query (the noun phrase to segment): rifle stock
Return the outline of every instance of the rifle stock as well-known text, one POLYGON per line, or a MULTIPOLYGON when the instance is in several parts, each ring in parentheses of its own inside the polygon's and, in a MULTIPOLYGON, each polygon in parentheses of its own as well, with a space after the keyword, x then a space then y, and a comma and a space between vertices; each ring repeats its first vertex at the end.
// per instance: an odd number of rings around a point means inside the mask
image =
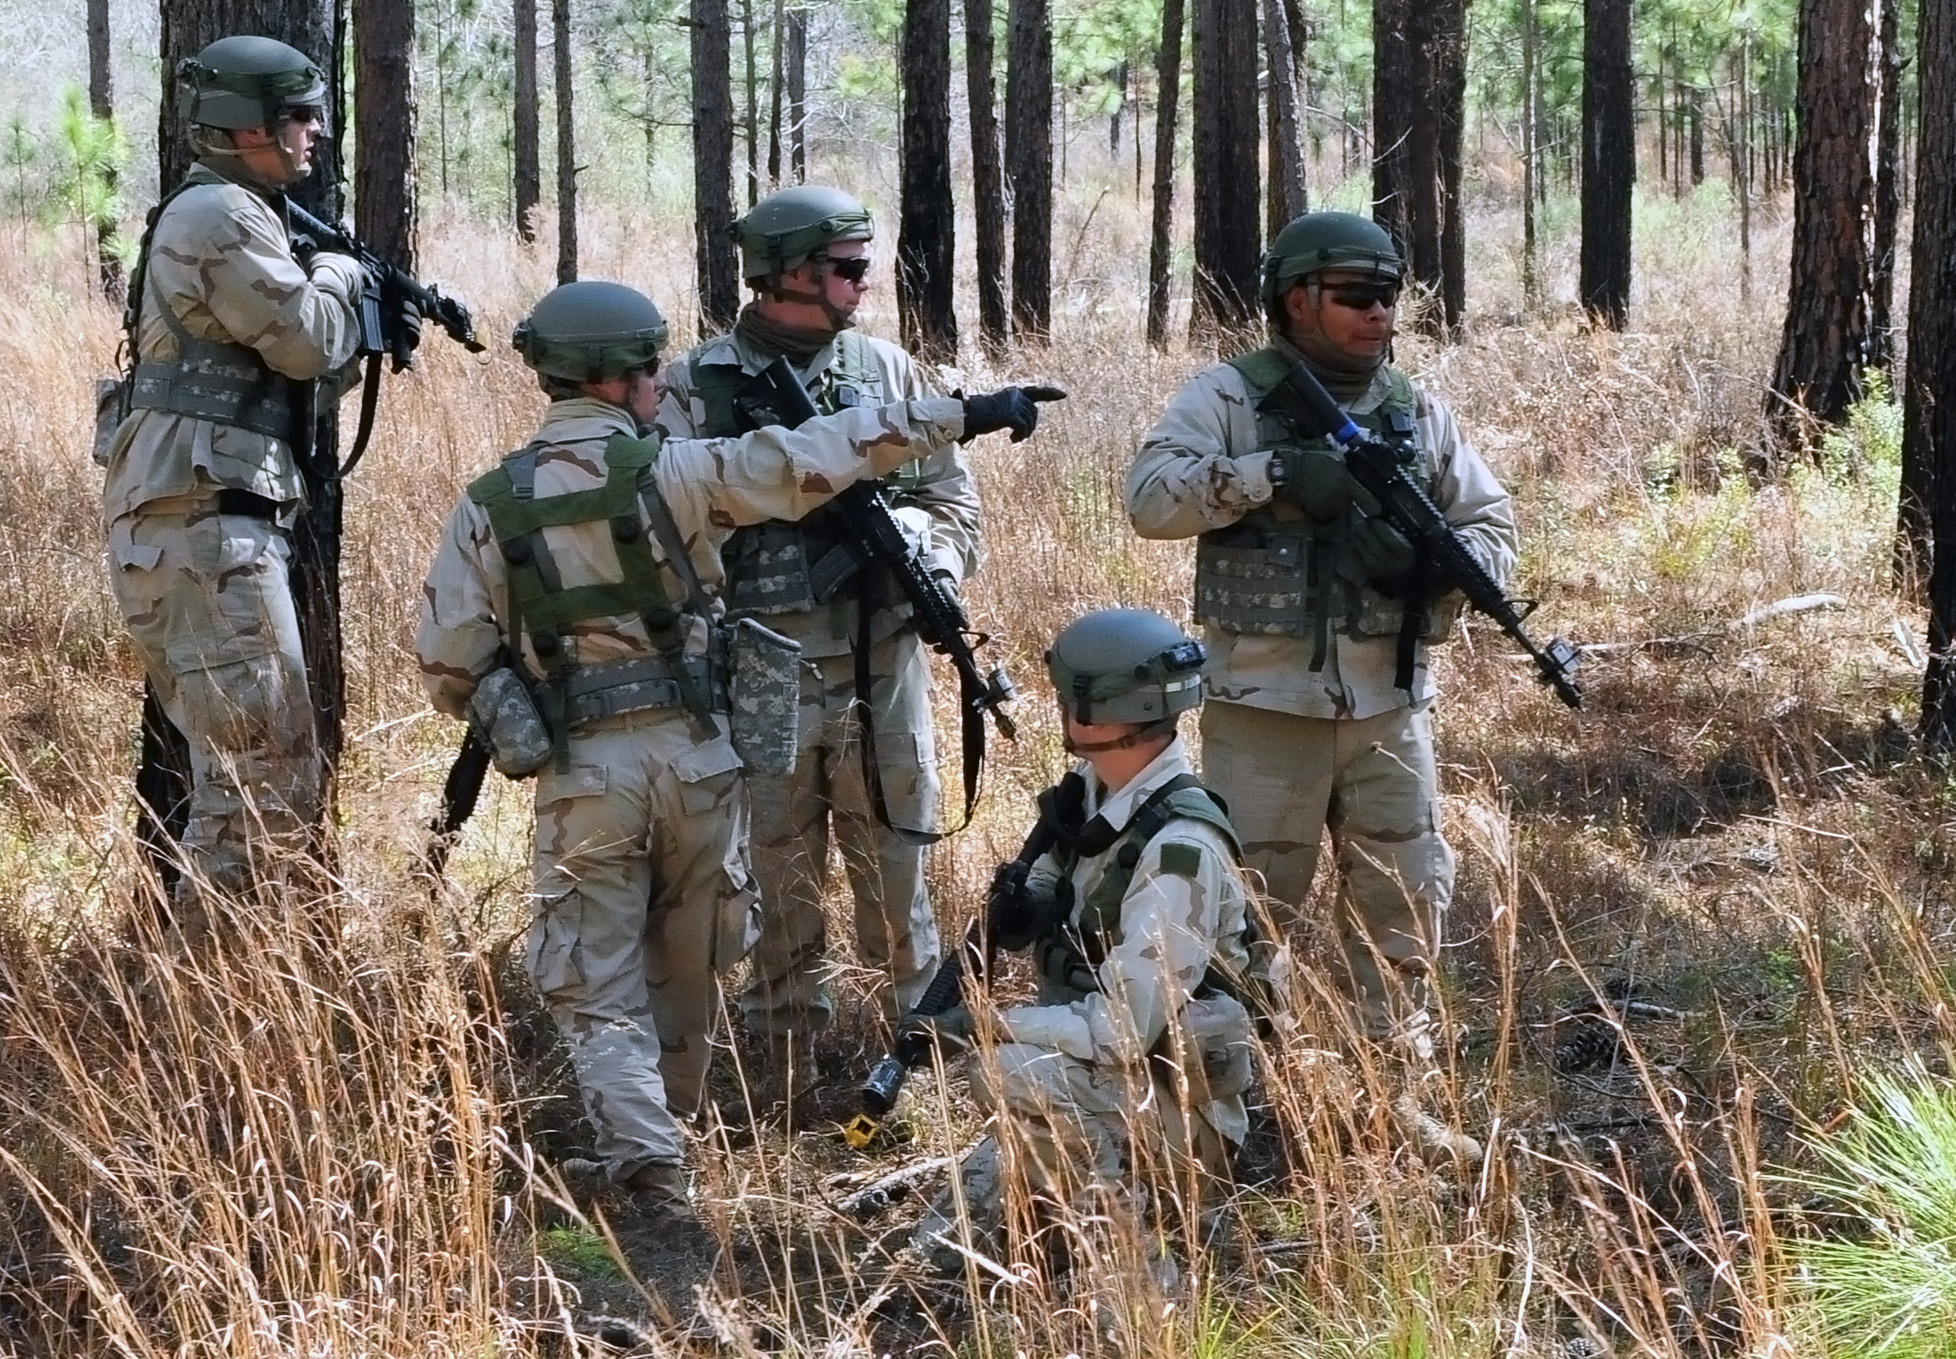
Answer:
POLYGON ((1579 648, 1557 635, 1544 647, 1529 637, 1523 625, 1534 605, 1511 600, 1473 554, 1391 445, 1365 434, 1338 405, 1306 365, 1297 362, 1272 394, 1303 436, 1328 436, 1345 453, 1345 465, 1355 481, 1380 504, 1380 513, 1432 563, 1438 583, 1460 590, 1472 606, 1489 617, 1533 660, 1538 676, 1568 707, 1580 709, 1583 698, 1573 676, 1581 658, 1579 648))

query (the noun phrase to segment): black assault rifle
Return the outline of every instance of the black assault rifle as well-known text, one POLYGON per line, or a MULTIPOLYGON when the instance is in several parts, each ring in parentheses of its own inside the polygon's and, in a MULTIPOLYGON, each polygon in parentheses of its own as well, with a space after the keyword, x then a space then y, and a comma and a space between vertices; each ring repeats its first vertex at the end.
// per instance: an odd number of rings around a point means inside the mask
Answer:
MULTIPOLYGON (((1005 706, 1016 697, 1016 689, 1001 667, 981 671, 967 616, 947 584, 933 576, 927 562, 902 533, 880 482, 860 481, 835 496, 826 506, 841 533, 840 549, 809 565, 820 598, 857 573, 885 568, 912 610, 913 623, 921 639, 950 660, 959 676, 966 823, 975 805, 985 746, 985 720, 988 715, 1006 739, 1016 738, 1016 726, 1005 706)), ((776 425, 793 429, 818 414, 813 402, 785 358, 779 358, 749 379, 734 394, 735 411, 750 429, 776 425)), ((868 702, 868 607, 864 608, 862 634, 855 649, 859 701, 868 702)), ((869 756, 873 734, 864 720, 866 776, 871 779, 879 817, 889 824, 869 756)), ((892 825, 905 838, 927 842, 941 836, 892 825)), ((989 639, 980 633, 974 643, 981 646, 989 639)))
POLYGON ((343 477, 360 461, 370 437, 376 408, 380 370, 377 356, 389 355, 395 373, 412 366, 414 350, 419 343, 423 319, 433 321, 470 353, 482 353, 487 346, 476 336, 471 310, 460 300, 443 294, 438 287, 425 285, 385 259, 341 226, 328 224, 288 199, 285 207, 294 237, 318 250, 347 255, 359 263, 368 277, 359 305, 360 337, 356 353, 369 358, 358 428, 350 454, 336 472, 343 477))
POLYGON ((1077 772, 1069 772, 1057 788, 1050 788, 1038 795, 1039 816, 1016 858, 997 867, 983 913, 971 922, 960 946, 945 957, 919 1001, 897 1024, 897 1036, 890 1051, 872 1067, 859 1092, 859 1111, 842 1127, 845 1141, 859 1151, 870 1145, 894 1106, 911 1070, 929 1059, 935 1047, 927 1030, 908 1021, 940 1015, 966 1001, 966 982, 981 988, 989 986, 999 948, 1022 947, 1040 934, 1047 923, 1026 890, 1031 867, 1059 843, 1062 826, 1079 822, 1084 798, 1085 782, 1077 772))
POLYGON ((1580 659, 1579 649, 1558 635, 1543 648, 1529 637, 1522 626, 1536 604, 1508 598, 1413 476, 1397 448, 1364 433, 1338 405, 1307 366, 1299 362, 1267 397, 1304 437, 1327 436, 1342 450, 1350 476, 1380 505, 1378 513, 1403 534, 1430 566, 1433 585, 1458 589, 1474 607, 1491 618, 1533 660, 1539 676, 1571 708, 1581 708, 1583 698, 1573 676, 1580 659))

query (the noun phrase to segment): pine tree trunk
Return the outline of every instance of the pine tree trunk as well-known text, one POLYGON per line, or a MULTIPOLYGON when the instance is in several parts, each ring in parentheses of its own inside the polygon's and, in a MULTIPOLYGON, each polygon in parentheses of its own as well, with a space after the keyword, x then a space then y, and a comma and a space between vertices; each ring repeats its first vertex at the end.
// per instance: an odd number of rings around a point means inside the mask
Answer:
POLYGON ((1206 345, 1248 328, 1258 315, 1257 270, 1260 251, 1256 18, 1256 0, 1196 0, 1194 9, 1193 166, 1194 234, 1194 279, 1191 340, 1206 345))
POLYGON ((1011 190, 1013 223, 1012 313, 1015 330, 1025 340, 1045 342, 1051 331, 1051 251, 1053 196, 1052 136, 1053 90, 1050 0, 1010 0, 1005 143, 1005 172, 1011 190))
POLYGON ((807 10, 797 3, 788 10, 787 84, 790 115, 793 178, 796 183, 805 183, 807 171, 807 153, 805 132, 806 100, 807 10))
POLYGON ((965 0, 967 80, 976 238, 975 242, 981 347, 994 360, 1004 354, 1009 340, 1009 318, 1005 283, 1006 259, 1004 181, 996 104, 995 55, 992 0, 965 0))
POLYGON ((535 241, 536 217, 541 195, 539 98, 537 63, 537 0, 513 0, 514 47, 513 56, 513 211, 518 238, 526 244, 535 241))
POLYGON ((734 218, 732 196, 733 120, 730 67, 730 34, 727 0, 691 0, 691 64, 693 84, 693 140, 697 282, 703 334, 719 334, 731 328, 739 308, 738 281, 731 231, 734 218))
POLYGON ((1928 560, 1929 541, 1934 543, 1930 581, 1929 656, 1922 701, 1921 733, 1928 746, 1942 753, 1956 748, 1956 400, 1949 399, 1956 390, 1956 253, 1948 245, 1956 236, 1956 6, 1945 0, 1923 0, 1919 25, 1917 68, 1920 84, 1909 325, 1904 396, 1903 514, 1898 546, 1909 566, 1928 560))
POLYGON ((741 0, 744 74, 744 131, 746 154, 746 202, 750 210, 758 200, 759 182, 759 150, 758 73, 756 48, 753 0, 741 0))
POLYGON ((782 126, 784 111, 784 91, 786 24, 786 0, 774 0, 772 31, 772 72, 769 85, 770 91, 769 145, 768 156, 768 181, 771 191, 781 186, 783 153, 782 126))
POLYGON ((1537 0, 1521 0, 1521 106, 1523 247, 1521 274, 1524 312, 1532 313, 1538 304, 1539 296, 1537 224, 1535 195, 1540 150, 1536 115, 1538 50, 1539 42, 1537 0))
POLYGON ((407 0, 352 0, 355 96, 355 225, 357 234, 385 258, 412 274, 416 271, 414 131, 416 109, 413 84, 414 8, 407 0))
MULTIPOLYGON (((321 0, 162 0, 159 59, 162 79, 158 145, 160 189, 166 193, 180 181, 194 159, 186 128, 178 116, 177 64, 219 38, 247 32, 274 37, 311 56, 325 75, 331 135, 315 145, 313 174, 290 191, 290 197, 324 220, 339 221, 344 207, 339 193, 344 102, 338 44, 344 16, 337 4, 321 0)), ((309 501, 293 528, 291 575, 322 763, 321 819, 313 832, 322 860, 330 857, 337 765, 343 746, 345 687, 341 650, 340 569, 343 498, 338 476, 338 409, 332 402, 320 402, 312 432, 312 448, 300 459, 309 501)), ((181 734, 172 727, 151 694, 145 696, 143 757, 136 784, 143 805, 137 833, 155 861, 180 837, 187 816, 188 750, 181 734)))
POLYGON ((1306 211, 1306 190, 1296 82, 1296 64, 1283 0, 1264 0, 1263 13, 1268 85, 1266 129, 1268 147, 1269 187, 1266 223, 1267 238, 1273 239, 1291 220, 1306 211))
MULTIPOLYGON (((113 120, 113 111, 109 0, 87 0, 86 20, 89 73, 89 101, 92 114, 98 119, 113 120)), ((117 230, 114 215, 105 213, 94 223, 99 284, 106 298, 119 303, 125 294, 122 267, 115 255, 117 230)), ((104 188, 112 194, 116 184, 116 172, 112 165, 104 174, 104 188)))
POLYGON ((1880 10, 1877 60, 1880 70, 1875 155, 1874 210, 1870 280, 1870 309, 1867 365, 1887 372, 1894 356, 1893 311, 1894 278, 1901 208, 1901 114, 1902 74, 1907 61, 1900 49, 1899 24, 1900 0, 1878 0, 1880 10))
POLYGON ((1157 103, 1155 133, 1146 340, 1151 347, 1160 351, 1167 349, 1171 290, 1173 199, 1182 47, 1185 19, 1183 0, 1164 0, 1161 38, 1157 58, 1157 103))
POLYGON ((1412 236, 1410 201, 1413 192, 1410 145, 1417 92, 1411 26, 1415 0, 1373 0, 1374 79, 1373 84, 1373 216, 1395 241, 1402 257, 1410 259, 1412 236))
POLYGON ((1415 194, 1413 201, 1422 211, 1414 227, 1415 241, 1430 240, 1430 273, 1416 269, 1416 276, 1434 290, 1440 305, 1437 313, 1429 312, 1428 330, 1443 337, 1457 336, 1465 318, 1465 233, 1461 191, 1465 121, 1466 59, 1465 22, 1466 0, 1427 0, 1425 26, 1415 64, 1422 74, 1414 124, 1414 166, 1432 165, 1430 176, 1421 169, 1420 180, 1431 187, 1415 194))
POLYGON ((1870 150, 1873 116, 1872 24, 1863 0, 1800 0, 1798 128, 1793 167, 1794 222, 1789 300, 1781 346, 1767 398, 1768 419, 1782 445, 1802 444, 1809 433, 1808 418, 1838 424, 1861 391, 1860 374, 1870 337, 1871 228, 1874 189, 1870 150))
POLYGON ((575 281, 578 275, 577 202, 575 131, 570 10, 570 0, 552 0, 553 64, 557 143, 556 153, 557 173, 558 241, 557 280, 559 284, 575 281))
POLYGON ((951 179, 950 110, 950 0, 907 0, 901 47, 902 120, 901 193, 896 285, 901 333, 906 347, 931 362, 955 363, 958 347, 955 308, 955 211, 951 179))
POLYGON ((1631 273, 1631 220, 1635 157, 1634 89, 1631 62, 1631 9, 1629 0, 1585 0, 1581 222, 1579 300, 1594 324, 1621 331, 1627 324, 1631 273))

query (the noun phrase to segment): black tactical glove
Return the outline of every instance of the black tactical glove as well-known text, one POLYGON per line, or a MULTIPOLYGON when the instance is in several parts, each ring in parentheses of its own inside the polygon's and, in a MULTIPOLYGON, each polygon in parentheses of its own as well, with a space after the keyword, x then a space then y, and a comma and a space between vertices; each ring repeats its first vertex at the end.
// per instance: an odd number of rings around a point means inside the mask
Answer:
POLYGON ((1418 550, 1397 528, 1383 518, 1367 516, 1357 520, 1351 531, 1349 540, 1353 557, 1371 585, 1389 596, 1403 597, 1417 585, 1419 558, 1418 550))
POLYGON ((1022 441, 1033 433, 1038 423, 1038 403, 1065 399, 1066 393, 1061 389, 1049 386, 1011 386, 989 393, 962 397, 966 439, 1000 430, 1011 430, 1013 443, 1022 441))
POLYGON ((417 306, 403 295, 387 298, 387 304, 391 314, 388 324, 389 344, 390 352, 398 359, 404 360, 417 349, 422 339, 423 317, 417 306))
POLYGON ((956 1005, 936 1015, 907 1015, 899 1023, 896 1036, 899 1042, 911 1038, 917 1038, 928 1048, 947 1058, 971 1046, 974 1027, 973 1017, 966 1006, 956 1005))
POLYGON ((987 906, 987 919, 992 929, 991 943, 1005 952, 1016 952, 1026 949, 1046 930, 1057 905, 1051 893, 1035 891, 1028 883, 1026 866, 1014 860, 996 868, 987 906))
POLYGON ((1041 947, 1038 961, 1041 975, 1053 986, 1080 992, 1094 992, 1100 989, 1099 979, 1088 959, 1066 938, 1050 936, 1041 947))
POLYGON ((1297 505, 1314 521, 1329 522, 1341 515, 1352 502, 1355 483, 1342 460, 1323 450, 1286 447, 1272 451, 1271 467, 1274 499, 1297 505))

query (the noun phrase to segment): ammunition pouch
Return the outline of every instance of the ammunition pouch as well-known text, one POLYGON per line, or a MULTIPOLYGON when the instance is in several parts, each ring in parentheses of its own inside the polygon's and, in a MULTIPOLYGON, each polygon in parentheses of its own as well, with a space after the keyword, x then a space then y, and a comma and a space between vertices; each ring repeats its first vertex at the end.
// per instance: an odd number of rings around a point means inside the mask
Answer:
POLYGON ((783 776, 793 772, 798 752, 798 720, 801 692, 800 643, 779 634, 750 618, 738 618, 726 626, 729 676, 727 685, 732 741, 747 770, 764 775, 783 776))
POLYGON ((806 612, 853 591, 860 583, 860 564, 828 522, 827 511, 818 510, 799 522, 774 521, 737 530, 724 549, 730 611, 754 617, 806 612))
POLYGON ((182 356, 173 360, 145 360, 137 364, 129 381, 128 403, 131 409, 163 411, 242 428, 264 436, 291 441, 301 403, 303 385, 270 371, 254 351, 246 347, 191 341, 182 356))
POLYGON ((96 465, 104 467, 108 465, 115 438, 122 422, 129 413, 129 384, 125 378, 100 378, 95 381, 95 417, 91 455, 96 465))
POLYGON ((1245 1006, 1228 995, 1197 996, 1171 1022, 1153 1057, 1158 1066, 1167 1067, 1170 1078, 1185 1082, 1187 1103, 1199 1105, 1244 1094, 1254 1082, 1255 1066, 1253 1057, 1254 1027, 1245 1006))
POLYGON ((682 656, 676 667, 666 654, 650 654, 575 668, 560 680, 548 680, 546 684, 560 684, 565 724, 571 733, 599 721, 640 711, 688 705, 690 692, 707 694, 708 711, 719 713, 728 711, 725 685, 712 683, 715 667, 703 656, 682 656))
POLYGON ((469 702, 468 720, 489 748, 495 768, 507 778, 522 779, 534 774, 547 763, 553 751, 552 739, 525 681, 513 668, 503 666, 484 677, 469 702))
MULTIPOLYGON (((1344 540, 1344 522, 1319 527, 1301 519, 1288 522, 1255 514, 1227 528, 1202 534, 1197 544, 1195 614, 1197 622, 1242 634, 1324 638, 1333 627, 1356 639, 1400 636, 1409 606, 1364 583, 1344 540)), ((1427 604, 1419 638, 1429 643, 1447 640, 1465 604, 1464 597, 1452 592, 1427 604)))

